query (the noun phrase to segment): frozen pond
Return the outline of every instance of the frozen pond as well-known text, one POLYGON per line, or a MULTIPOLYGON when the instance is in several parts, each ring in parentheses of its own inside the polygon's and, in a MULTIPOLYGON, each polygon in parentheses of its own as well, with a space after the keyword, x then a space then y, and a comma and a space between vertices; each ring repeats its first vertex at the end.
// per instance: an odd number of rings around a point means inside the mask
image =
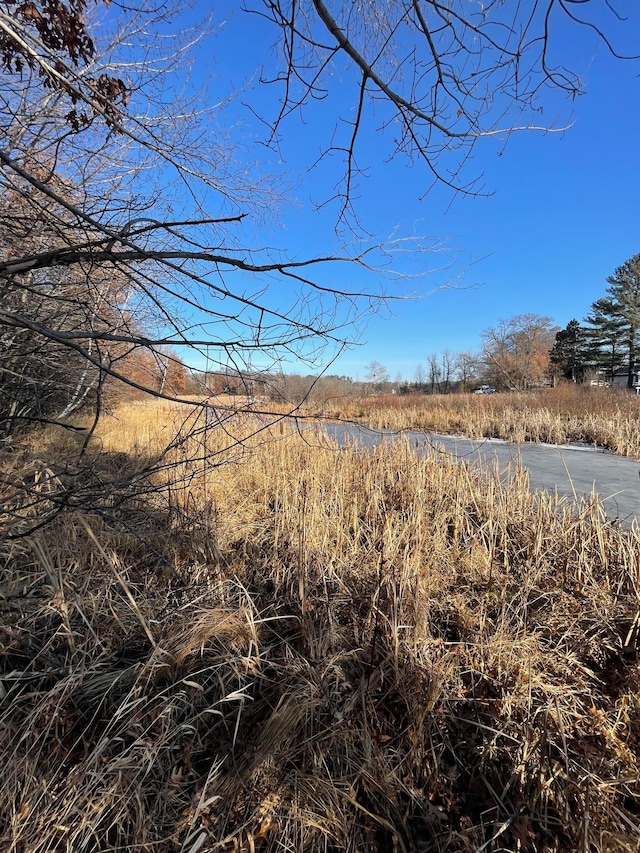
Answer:
POLYGON ((640 519, 640 463, 635 460, 617 456, 586 446, 562 446, 531 443, 515 445, 496 439, 473 440, 460 437, 407 431, 402 433, 380 430, 371 430, 352 424, 327 424, 324 428, 328 436, 342 445, 352 442, 367 447, 404 436, 418 447, 426 446, 452 454, 462 461, 475 462, 485 465, 497 465, 501 470, 510 465, 514 467, 519 465, 528 471, 532 491, 543 490, 569 496, 585 496, 594 492, 598 494, 610 518, 619 520, 624 526, 630 526, 634 519, 640 519))

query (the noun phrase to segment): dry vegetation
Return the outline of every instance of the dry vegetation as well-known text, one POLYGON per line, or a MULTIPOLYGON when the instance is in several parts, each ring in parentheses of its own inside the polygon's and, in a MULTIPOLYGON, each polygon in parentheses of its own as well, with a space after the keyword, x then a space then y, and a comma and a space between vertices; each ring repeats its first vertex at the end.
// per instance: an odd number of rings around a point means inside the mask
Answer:
POLYGON ((456 394, 444 395, 371 396, 354 399, 343 398, 327 401, 322 410, 329 417, 356 420, 374 428, 430 430, 447 434, 463 434, 471 438, 494 437, 518 443, 530 441, 558 444, 582 442, 605 448, 617 454, 640 458, 640 396, 634 396, 623 390, 565 385, 532 393, 507 393, 491 395, 456 394))
POLYGON ((418 457, 406 442, 377 448, 370 453, 303 440, 281 425, 238 446, 229 436, 231 426, 250 435, 256 424, 249 417, 195 433, 185 412, 133 405, 102 421, 81 475, 61 463, 72 451, 47 431, 5 459, 0 643, 1 751, 0 851, 23 853, 139 850, 148 853, 215 851, 583 851, 636 851, 640 829, 640 750, 639 639, 640 531, 614 528, 593 501, 573 509, 554 498, 532 500, 524 474, 515 472, 506 485, 495 475, 427 455, 418 457), (56 490, 75 475, 96 504, 99 483, 115 476, 124 484, 117 499, 106 493, 99 510, 57 505, 56 490), (36 528, 50 503, 54 513, 48 525, 36 528), (153 475, 147 469, 159 457, 166 466, 153 475), (29 491, 21 499, 14 488, 21 482, 29 491))

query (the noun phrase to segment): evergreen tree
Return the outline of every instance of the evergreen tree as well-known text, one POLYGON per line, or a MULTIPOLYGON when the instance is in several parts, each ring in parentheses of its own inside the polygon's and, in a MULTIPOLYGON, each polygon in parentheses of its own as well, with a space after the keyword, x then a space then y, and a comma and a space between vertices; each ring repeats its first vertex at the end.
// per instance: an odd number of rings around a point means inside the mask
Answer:
POLYGON ((615 372, 624 362, 624 325, 618 313, 617 305, 611 298, 603 297, 592 304, 590 313, 586 318, 586 322, 591 327, 586 330, 585 354, 587 363, 597 370, 603 370, 608 378, 612 379, 615 372))
POLYGON ((614 315, 618 318, 624 339, 627 371, 627 387, 632 389, 637 355, 639 350, 640 324, 640 254, 636 254, 616 269, 614 275, 607 278, 609 285, 607 291, 614 307, 614 315))
POLYGON ((574 382, 580 381, 584 378, 585 366, 585 361, 587 357, 587 331, 576 319, 572 319, 565 328, 558 331, 556 335, 554 344, 551 350, 551 363, 557 366, 564 377, 574 382))

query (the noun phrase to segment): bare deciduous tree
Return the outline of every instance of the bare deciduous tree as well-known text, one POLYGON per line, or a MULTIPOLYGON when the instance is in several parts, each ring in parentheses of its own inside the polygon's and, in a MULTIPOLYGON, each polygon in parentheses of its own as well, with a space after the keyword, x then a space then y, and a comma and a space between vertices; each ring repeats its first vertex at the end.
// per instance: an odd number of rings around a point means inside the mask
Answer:
POLYGON ((415 370, 414 375, 414 382, 417 391, 422 392, 426 383, 427 377, 424 367, 422 363, 418 363, 415 370))
POLYGON ((368 385, 368 389, 377 392, 381 391, 383 387, 389 380, 389 375, 387 370, 380 362, 373 360, 365 366, 365 380, 368 385))
POLYGON ((483 356, 486 372, 497 386, 514 390, 526 390, 530 387, 541 384, 548 375, 550 362, 550 354, 558 327, 554 326, 552 318, 529 313, 502 320, 497 326, 486 329, 482 334, 483 346, 483 356))
POLYGON ((479 371, 479 357, 470 352, 459 352, 456 357, 456 362, 455 371, 460 383, 460 391, 468 391, 470 384, 477 378, 479 371))
POLYGON ((441 355, 441 373, 442 381, 441 390, 445 393, 450 393, 454 370, 455 356, 448 348, 445 348, 441 355))

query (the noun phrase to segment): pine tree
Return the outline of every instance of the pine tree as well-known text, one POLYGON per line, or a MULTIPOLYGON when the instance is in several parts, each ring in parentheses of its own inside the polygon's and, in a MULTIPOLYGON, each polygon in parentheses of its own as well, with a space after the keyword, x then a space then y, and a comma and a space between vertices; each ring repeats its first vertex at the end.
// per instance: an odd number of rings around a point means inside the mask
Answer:
POLYGON ((574 382, 580 381, 584 378, 585 366, 585 361, 587 357, 587 331, 576 319, 572 319, 565 328, 558 331, 551 352, 551 362, 558 367, 564 377, 574 382))
POLYGON ((633 388, 636 362, 640 341, 640 254, 636 254, 616 269, 614 275, 607 278, 610 286, 607 290, 614 308, 614 316, 618 318, 625 343, 627 374, 627 388, 633 388))
POLYGON ((586 361, 593 367, 604 372, 610 380, 624 362, 625 341, 623 324, 618 314, 618 307, 611 298, 603 297, 592 304, 590 313, 586 318, 586 323, 590 326, 586 330, 586 345, 585 349, 586 361))

